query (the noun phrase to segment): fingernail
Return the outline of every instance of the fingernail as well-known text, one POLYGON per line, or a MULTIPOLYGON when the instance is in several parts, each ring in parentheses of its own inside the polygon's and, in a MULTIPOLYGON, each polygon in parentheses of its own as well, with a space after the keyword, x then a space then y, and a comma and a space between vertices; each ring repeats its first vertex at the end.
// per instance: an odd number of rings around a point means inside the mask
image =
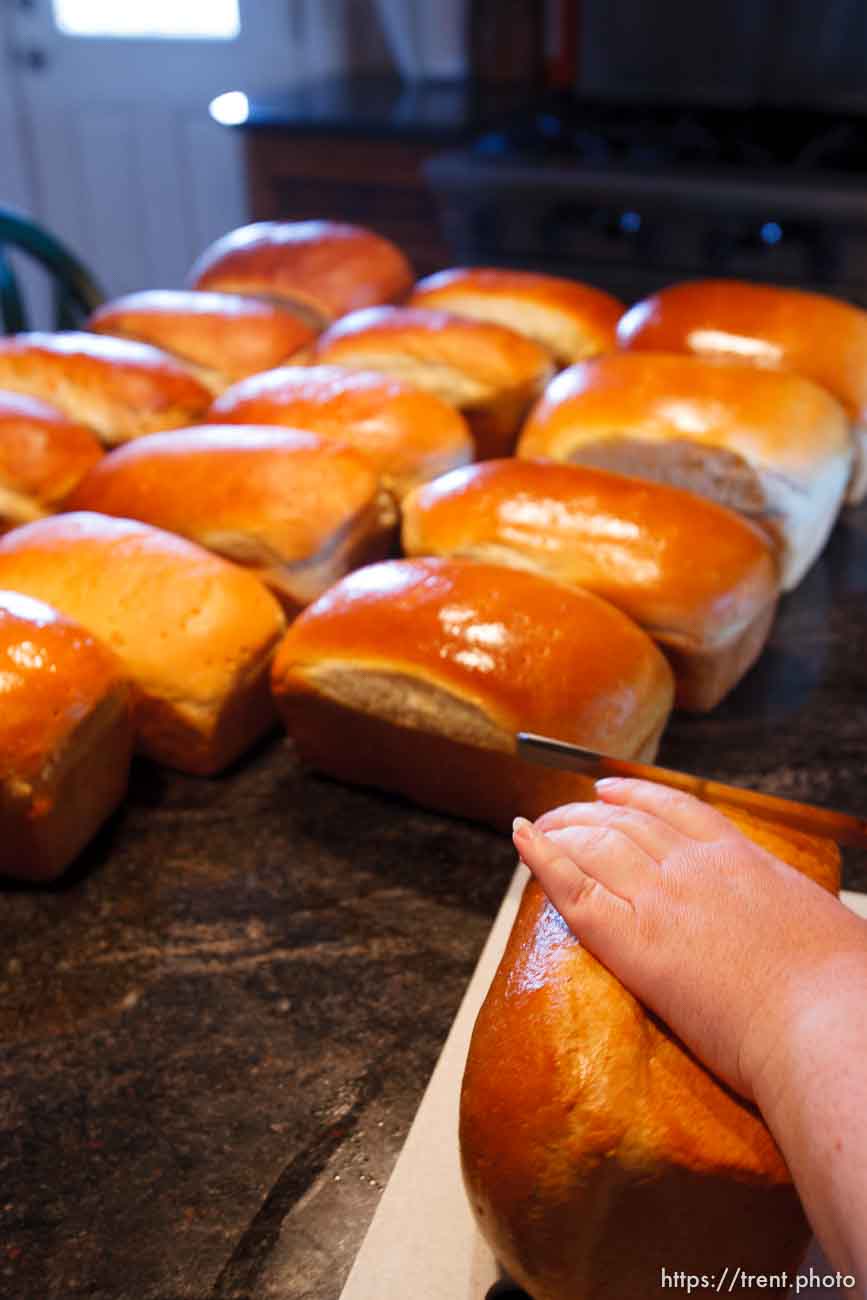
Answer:
POLYGON ((596 788, 610 788, 619 784, 621 779, 616 777, 605 777, 594 782, 596 788))
POLYGON ((519 816, 514 818, 512 827, 514 835, 523 835, 532 834, 533 828, 531 823, 524 817, 519 816))

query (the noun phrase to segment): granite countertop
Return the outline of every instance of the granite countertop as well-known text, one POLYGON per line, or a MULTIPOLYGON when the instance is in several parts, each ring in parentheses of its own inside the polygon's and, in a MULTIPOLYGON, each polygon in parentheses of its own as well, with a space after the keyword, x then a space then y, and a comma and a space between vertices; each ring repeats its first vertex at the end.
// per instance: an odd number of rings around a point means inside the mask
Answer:
MULTIPOLYGON (((512 870, 512 847, 496 833, 300 772, 289 743, 275 736, 222 780, 194 779, 137 764, 129 801, 65 881, 48 889, 0 889, 0 1296, 35 1300, 336 1300, 404 1138, 512 870)), ((663 743, 659 761, 780 793, 864 812, 867 786, 867 507, 844 515, 820 564, 782 605, 770 646, 746 682, 710 717, 675 716, 663 743)), ((849 853, 845 884, 867 890, 867 855, 849 853)))

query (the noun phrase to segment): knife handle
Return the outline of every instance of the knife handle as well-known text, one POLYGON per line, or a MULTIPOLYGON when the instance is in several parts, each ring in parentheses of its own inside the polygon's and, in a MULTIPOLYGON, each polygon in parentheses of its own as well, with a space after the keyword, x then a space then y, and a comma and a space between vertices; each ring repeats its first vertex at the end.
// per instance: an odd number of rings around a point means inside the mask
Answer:
POLYGON ((521 732, 517 736, 519 753, 533 761, 556 768, 584 774, 595 779, 606 776, 617 776, 651 781, 685 792, 713 805, 723 804, 802 832, 832 839, 839 844, 863 848, 867 845, 867 820, 850 814, 827 809, 695 776, 691 774, 630 760, 615 758, 547 737, 521 732))

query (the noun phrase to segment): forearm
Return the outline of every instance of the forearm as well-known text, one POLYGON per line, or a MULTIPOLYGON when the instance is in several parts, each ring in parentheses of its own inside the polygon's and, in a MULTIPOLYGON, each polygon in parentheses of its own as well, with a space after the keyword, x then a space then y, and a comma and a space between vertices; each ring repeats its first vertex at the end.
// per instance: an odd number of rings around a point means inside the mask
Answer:
POLYGON ((771 1040, 767 1057, 757 1075, 753 1094, 787 1161, 808 1216, 834 1270, 856 1277, 855 1295, 867 1296, 867 953, 842 955, 805 987, 791 991, 775 1026, 768 1027, 771 1040))

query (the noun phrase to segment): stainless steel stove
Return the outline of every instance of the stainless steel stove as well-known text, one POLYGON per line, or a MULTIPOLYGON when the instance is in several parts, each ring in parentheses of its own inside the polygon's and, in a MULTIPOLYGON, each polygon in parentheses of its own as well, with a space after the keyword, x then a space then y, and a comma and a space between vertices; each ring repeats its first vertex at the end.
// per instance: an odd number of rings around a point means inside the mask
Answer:
POLYGON ((586 279, 626 296, 646 293, 675 279, 711 275, 761 279, 829 291, 867 305, 867 118, 807 110, 690 108, 574 103, 519 116, 480 137, 471 147, 442 154, 427 163, 428 180, 437 194, 448 237, 461 262, 529 266, 586 279))

